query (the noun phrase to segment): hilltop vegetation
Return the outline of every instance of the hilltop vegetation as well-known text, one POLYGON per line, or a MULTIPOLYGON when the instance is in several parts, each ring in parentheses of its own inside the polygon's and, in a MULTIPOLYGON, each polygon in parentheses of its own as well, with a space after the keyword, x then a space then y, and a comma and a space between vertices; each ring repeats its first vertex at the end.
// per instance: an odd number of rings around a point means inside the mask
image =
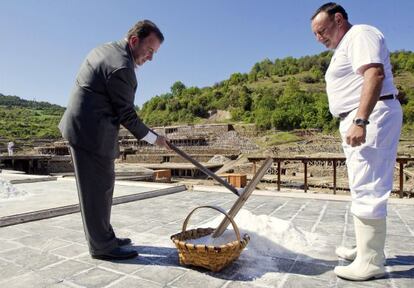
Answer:
POLYGON ((49 139, 55 139, 59 138, 61 134, 58 130, 57 125, 64 111, 63 107, 45 102, 41 102, 26 100, 20 98, 16 96, 7 96, 0 93, 0 136, 4 139, 32 139, 36 138, 49 139))
MULTIPOLYGON (((274 129, 286 131, 299 128, 315 128, 330 132, 335 131, 339 121, 329 114, 324 78, 332 53, 327 51, 317 55, 295 58, 289 57, 272 61, 269 58, 255 64, 249 73, 234 73, 227 79, 208 87, 201 88, 195 87, 187 87, 180 81, 174 83, 169 92, 155 97, 144 104, 141 110, 136 109, 144 122, 151 126, 162 126, 176 124, 187 124, 200 123, 210 116, 212 111, 221 110, 230 111, 232 118, 226 121, 245 123, 255 123, 260 130, 274 129)), ((61 138, 57 126, 64 111, 63 107, 45 102, 24 100, 17 97, 0 94, 0 137, 4 139, 20 138, 25 139, 45 138, 54 139, 61 138)), ((401 93, 404 112, 404 130, 409 133, 414 130, 414 53, 409 51, 398 51, 390 54, 396 83, 401 93)))
MULTIPOLYGON (((158 126, 182 123, 198 123, 208 116, 210 111, 219 110, 231 111, 232 121, 255 123, 259 129, 265 130, 270 129, 287 130, 301 128, 316 128, 328 131, 335 130, 338 124, 338 119, 333 119, 329 112, 327 98, 325 91, 324 75, 333 52, 324 52, 318 55, 302 57, 298 59, 290 57, 273 61, 266 59, 254 65, 249 73, 234 73, 228 79, 209 87, 202 88, 194 87, 186 87, 183 83, 178 81, 172 85, 170 93, 159 95, 146 102, 139 112, 145 123, 158 126)), ((405 127, 411 127, 414 121, 414 52, 399 51, 391 54, 394 73, 401 95, 405 95, 403 101, 405 127)))

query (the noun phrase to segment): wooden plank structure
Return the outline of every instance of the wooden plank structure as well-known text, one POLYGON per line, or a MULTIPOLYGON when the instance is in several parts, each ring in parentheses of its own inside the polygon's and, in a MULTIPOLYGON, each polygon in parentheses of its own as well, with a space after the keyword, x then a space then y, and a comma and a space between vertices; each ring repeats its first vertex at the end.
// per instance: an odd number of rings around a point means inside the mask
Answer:
POLYGON ((38 174, 42 175, 47 174, 48 170, 49 163, 52 159, 52 155, 16 155, 10 156, 0 155, 0 163, 3 168, 7 169, 11 169, 21 171, 23 171, 28 174, 38 174))
MULTIPOLYGON (((307 170, 308 164, 315 162, 326 162, 330 167, 332 164, 333 170, 333 194, 336 194, 337 184, 337 166, 345 163, 346 157, 313 157, 299 156, 297 157, 272 157, 273 161, 277 163, 277 191, 280 191, 281 177, 281 163, 287 161, 295 161, 302 162, 304 166, 304 192, 306 193, 308 189, 308 184, 307 179, 308 175, 307 170)), ((404 173, 406 173, 403 166, 409 162, 414 162, 414 158, 408 157, 397 157, 396 162, 398 163, 399 171, 399 195, 402 199, 404 195, 404 173)), ((256 163, 262 161, 266 159, 265 157, 248 157, 248 161, 253 162, 253 174, 256 170, 256 163)))
POLYGON ((247 182, 247 175, 242 173, 226 173, 224 174, 219 174, 220 177, 224 178, 233 186, 237 188, 243 188, 246 186, 247 182))
MULTIPOLYGON (((267 158, 264 163, 252 179, 248 184, 244 191, 241 195, 237 200, 228 213, 229 217, 233 219, 239 211, 243 206, 252 193, 255 188, 271 165, 273 161, 272 158, 267 158)), ((220 224, 212 236, 214 238, 221 236, 227 227, 231 223, 226 217, 220 224)))

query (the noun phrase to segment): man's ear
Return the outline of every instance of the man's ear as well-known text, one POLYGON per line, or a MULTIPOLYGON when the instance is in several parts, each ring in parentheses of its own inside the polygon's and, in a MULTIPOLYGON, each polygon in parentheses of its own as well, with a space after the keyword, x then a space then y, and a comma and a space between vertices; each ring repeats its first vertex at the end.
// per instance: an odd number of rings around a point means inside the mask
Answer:
POLYGON ((139 42, 139 38, 136 36, 131 36, 128 41, 131 47, 135 47, 139 42))
POLYGON ((342 25, 344 21, 343 15, 340 13, 335 13, 334 18, 334 20, 338 26, 342 26, 342 25))

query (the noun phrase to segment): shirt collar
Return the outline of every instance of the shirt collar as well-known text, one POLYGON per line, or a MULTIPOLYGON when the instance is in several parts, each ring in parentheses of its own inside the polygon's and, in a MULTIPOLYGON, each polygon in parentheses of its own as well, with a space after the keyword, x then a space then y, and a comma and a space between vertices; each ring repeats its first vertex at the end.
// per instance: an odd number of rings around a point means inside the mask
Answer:
POLYGON ((129 55, 134 67, 134 69, 138 68, 138 65, 137 65, 133 56, 133 53, 131 48, 129 44, 127 39, 124 39, 125 43, 125 47, 127 52, 129 55))

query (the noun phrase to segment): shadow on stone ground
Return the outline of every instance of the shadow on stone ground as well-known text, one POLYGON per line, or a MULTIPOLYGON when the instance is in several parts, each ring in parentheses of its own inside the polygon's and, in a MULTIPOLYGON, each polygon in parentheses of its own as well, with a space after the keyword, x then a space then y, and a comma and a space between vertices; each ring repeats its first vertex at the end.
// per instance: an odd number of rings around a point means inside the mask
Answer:
MULTIPOLYGON (((405 255, 397 255, 393 258, 387 258, 386 261, 386 266, 406 266, 410 265, 410 266, 414 265, 414 256, 410 255, 409 256, 405 255)), ((412 269, 397 271, 393 271, 388 274, 387 273, 387 278, 398 279, 396 278, 402 279, 400 278, 414 279, 414 268, 410 268, 412 269)))
MULTIPOLYGON (((305 254, 296 253, 291 251, 271 242, 271 244, 262 242, 270 240, 262 239, 260 243, 264 243, 266 247, 272 247, 269 251, 269 255, 261 255, 257 257, 252 257, 243 251, 241 255, 238 259, 222 270, 218 272, 212 272, 204 268, 193 266, 183 266, 179 264, 177 249, 167 247, 145 246, 139 245, 130 247, 139 253, 139 257, 135 259, 124 261, 118 261, 125 264, 138 265, 149 265, 172 267, 185 267, 211 276, 217 278, 226 280, 251 281, 261 277, 267 273, 275 272, 280 273, 287 273, 308 276, 317 276, 333 270, 334 266, 338 265, 338 261, 332 261, 311 257, 305 254)), ((387 266, 401 266, 414 264, 414 256, 397 255, 395 258, 389 258, 385 261, 387 266)), ((414 267, 408 270, 393 271, 387 274, 384 278, 401 278, 414 279, 414 267)), ((346 260, 344 265, 350 264, 346 260)), ((256 235, 254 237, 261 237, 256 235)))

